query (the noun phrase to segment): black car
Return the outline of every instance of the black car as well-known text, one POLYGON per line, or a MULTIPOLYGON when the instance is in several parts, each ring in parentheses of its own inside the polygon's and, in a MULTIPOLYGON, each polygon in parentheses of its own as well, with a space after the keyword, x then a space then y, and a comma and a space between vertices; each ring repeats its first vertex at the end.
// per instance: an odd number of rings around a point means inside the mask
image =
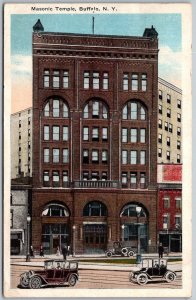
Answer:
POLYGON ((141 285, 143 285, 150 281, 160 281, 158 280, 164 281, 171 282, 175 280, 176 278, 176 273, 168 269, 167 268, 167 260, 165 259, 159 259, 155 258, 157 259, 143 259, 142 262, 142 268, 139 270, 130 272, 130 278, 129 276, 130 281, 135 282, 141 285))
POLYGON ((123 256, 127 256, 129 257, 134 255, 135 253, 135 252, 131 246, 129 246, 122 242, 114 242, 113 244, 113 248, 108 249, 105 253, 107 257, 110 257, 118 255, 123 256))

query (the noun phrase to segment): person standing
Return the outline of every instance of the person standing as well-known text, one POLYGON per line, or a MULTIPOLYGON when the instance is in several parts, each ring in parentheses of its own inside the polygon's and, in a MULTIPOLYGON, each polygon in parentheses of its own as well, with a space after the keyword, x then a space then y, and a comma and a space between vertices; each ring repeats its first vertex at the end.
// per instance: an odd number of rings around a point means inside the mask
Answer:
POLYGON ((56 255, 59 256, 60 256, 60 250, 58 246, 57 248, 56 255))
POLYGON ((30 247, 30 256, 34 257, 34 249, 32 245, 30 247))
POLYGON ((40 247, 40 256, 43 257, 44 257, 44 250, 42 244, 40 247))
POLYGON ((68 251, 66 246, 64 246, 62 250, 62 252, 64 260, 66 260, 67 255, 68 251))
POLYGON ((163 256, 164 249, 162 245, 162 244, 161 242, 158 248, 159 258, 162 258, 163 256))

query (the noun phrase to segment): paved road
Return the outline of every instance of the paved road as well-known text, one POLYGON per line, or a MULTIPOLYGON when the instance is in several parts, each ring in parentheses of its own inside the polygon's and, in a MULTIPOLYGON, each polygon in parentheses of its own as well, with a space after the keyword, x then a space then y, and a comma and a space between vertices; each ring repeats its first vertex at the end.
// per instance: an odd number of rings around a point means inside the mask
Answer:
MULTIPOLYGON (((177 289, 182 288, 182 280, 179 274, 175 282, 171 283, 163 282, 149 283, 142 287, 135 283, 129 282, 129 271, 125 271, 103 270, 91 270, 85 269, 87 270, 79 270, 80 279, 74 288, 111 288, 109 289, 118 288, 134 289, 143 288, 147 289, 152 288, 166 288, 177 289)), ((20 278, 20 274, 28 270, 29 270, 29 266, 15 265, 11 265, 11 288, 17 288, 19 284, 20 278)), ((34 270, 39 268, 32 266, 30 269, 34 270)), ((58 289, 67 288, 66 286, 62 287, 57 287, 58 289)))

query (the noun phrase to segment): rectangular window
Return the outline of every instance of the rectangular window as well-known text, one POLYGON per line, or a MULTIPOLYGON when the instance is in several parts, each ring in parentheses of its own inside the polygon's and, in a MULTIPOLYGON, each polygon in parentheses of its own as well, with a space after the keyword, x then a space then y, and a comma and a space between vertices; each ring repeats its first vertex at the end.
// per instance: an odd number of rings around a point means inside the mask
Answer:
POLYGON ((123 88, 124 92, 126 90, 128 90, 128 85, 129 77, 128 79, 129 75, 128 73, 124 73, 123 76, 123 88))
POLYGON ((135 189, 137 186, 137 173, 133 172, 135 173, 131 173, 130 176, 130 187, 135 189))
POLYGON ((44 70, 44 87, 48 88, 49 86, 49 70, 44 70))
POLYGON ((102 117, 103 119, 107 119, 108 117, 108 113, 107 108, 104 104, 102 107, 102 110, 103 108, 102 117))
POLYGON ((91 177, 93 182, 94 181, 100 180, 99 179, 99 173, 97 172, 92 172, 91 177))
POLYGON ((54 148, 53 151, 53 163, 59 163, 59 149, 58 148, 54 148))
POLYGON ((123 113, 122 117, 123 119, 127 119, 128 117, 128 106, 126 105, 123 109, 123 113))
POLYGON ((181 158, 180 154, 177 154, 177 163, 181 163, 181 158))
POLYGON ((99 118, 99 102, 98 101, 94 101, 93 104, 92 111, 93 109, 92 114, 93 118, 99 118))
POLYGON ((165 122, 165 130, 168 131, 168 122, 165 122))
POLYGON ((131 102, 131 119, 133 120, 137 120, 137 103, 131 102))
POLYGON ((21 120, 19 120, 19 128, 21 128, 21 120))
POLYGON ((92 163, 99 163, 99 151, 97 150, 92 150, 92 163))
POLYGON ((59 100, 55 100, 54 98, 53 103, 53 117, 59 117, 59 100))
POLYGON ((158 142, 161 143, 162 143, 162 134, 158 134, 158 142))
POLYGON ((53 171, 52 174, 53 187, 59 187, 60 186, 60 182, 59 171, 53 171))
POLYGON ((89 89, 90 81, 90 73, 88 72, 84 72, 84 89, 89 89))
POLYGON ((83 171, 83 180, 89 180, 89 172, 87 171, 83 171))
POLYGON ((63 71, 63 88, 68 88, 69 86, 69 72, 67 71, 63 71))
POLYGON ((104 72, 103 75, 103 88, 104 90, 108 90, 109 77, 107 72, 104 72))
POLYGON ((160 118, 158 122, 158 126, 161 130, 162 128, 162 120, 160 118))
POLYGON ((180 136, 181 136, 181 128, 179 127, 177 127, 177 135, 180 136))
POLYGON ((181 109, 181 100, 178 99, 177 102, 177 108, 181 109))
POLYGON ((92 141, 99 141, 99 128, 97 127, 93 127, 92 130, 92 141))
POLYGON ((163 96, 163 94, 161 90, 159 90, 159 99, 162 100, 163 96))
POLYGON ((44 115, 45 117, 49 117, 50 113, 50 106, 49 102, 45 105, 44 110, 44 115))
POLYGON ((137 151, 133 150, 131 150, 130 153, 130 164, 135 164, 133 165, 137 164, 137 151))
POLYGON ((53 73, 53 88, 59 88, 60 86, 60 76, 59 78, 60 72, 58 70, 54 70, 53 73))
POLYGON ((177 208, 181 208, 182 206, 182 201, 181 197, 176 197, 175 200, 175 207, 177 208))
POLYGON ((44 151, 44 163, 49 163, 49 148, 45 148, 44 151))
POLYGON ((167 146, 170 146, 170 137, 167 137, 167 146))
POLYGON ((43 176, 43 185, 45 186, 49 186, 50 185, 49 182, 50 178, 49 177, 49 171, 44 171, 43 176))
POLYGON ((146 129, 140 129, 140 143, 145 143, 146 141, 146 129))
POLYGON ((163 217, 163 229, 167 230, 168 228, 169 230, 169 214, 164 214, 163 217))
POLYGON ((68 141, 68 126, 63 126, 63 141, 68 141))
POLYGON ((177 121, 180 122, 181 122, 181 114, 179 112, 177 115, 177 121))
POLYGON ((158 150, 158 157, 162 157, 162 149, 160 147, 158 150))
POLYGON ((31 117, 28 117, 28 125, 32 124, 31 123, 31 117))
POLYGON ((83 118, 87 119, 89 116, 89 108, 88 104, 86 105, 85 106, 83 112, 83 118))
POLYGON ((53 126, 53 140, 57 141, 58 139, 59 141, 59 130, 60 130, 59 126, 53 126))
POLYGON ((107 180, 107 172, 102 172, 102 175, 101 180, 103 181, 107 180))
POLYGON ((88 164, 89 162, 89 150, 88 149, 84 149, 83 152, 83 162, 84 164, 88 164))
POLYGON ((173 131, 173 126, 170 122, 169 124, 169 132, 172 133, 173 131))
POLYGON ((147 89, 147 74, 142 74, 142 77, 141 82, 142 80, 141 85, 142 91, 146 91, 147 89))
POLYGON ((103 141, 107 141, 108 139, 108 128, 102 128, 102 139, 103 141))
POLYGON ((131 128, 130 133, 130 139, 131 143, 136 143, 137 141, 137 129, 135 128, 131 128))
POLYGON ((93 72, 93 89, 99 89, 99 72, 93 72))
POLYGON ((170 151, 167 151, 166 155, 166 159, 169 160, 170 160, 170 151))
POLYGON ((163 201, 164 208, 169 208, 170 206, 170 198, 169 197, 165 197, 164 196, 163 201))
POLYGON ((62 180, 63 178, 62 182, 63 180, 63 187, 68 187, 68 179, 69 181, 68 175, 68 171, 63 171, 63 175, 62 173, 63 177, 62 180))
POLYGON ((167 103, 169 103, 170 105, 171 101, 171 95, 167 94, 167 103))
POLYGON ((180 229, 181 227, 181 215, 175 215, 175 227, 176 229, 180 229))
POLYGON ((122 142, 127 143, 128 139, 127 134, 128 136, 128 129, 126 128, 122 128, 122 142))
POLYGON ((88 141, 89 139, 89 128, 87 127, 83 127, 83 141, 88 141))
POLYGON ((49 126, 48 125, 44 125, 44 140, 49 140, 49 126))
POLYGON ((64 149, 63 150, 63 163, 68 163, 69 161, 69 152, 67 148, 66 148, 64 149))
POLYGON ((127 150, 122 150, 122 164, 127 164, 128 160, 128 154, 127 150))
POLYGON ((144 173, 140 173, 140 187, 141 189, 146 187, 146 174, 144 173))
POLYGON ((31 134, 31 130, 29 129, 28 129, 28 136, 29 138, 31 134))
POLYGON ((122 172, 122 179, 121 177, 122 183, 122 187, 127 187, 127 172, 122 172))
POLYGON ((133 91, 138 91, 138 75, 136 74, 132 74, 131 80, 132 88, 133 91))
POLYGON ((163 105, 159 104, 159 114, 162 114, 162 106, 163 105))
POLYGON ((167 117, 170 118, 171 118, 171 109, 167 108, 167 117))
POLYGON ((108 160, 108 151, 106 150, 102 150, 102 163, 103 163, 107 164, 108 160))
POLYGON ((140 150, 140 163, 141 165, 145 165, 146 163, 146 151, 142 150, 141 152, 140 150))
POLYGON ((181 142, 179 141, 177 141, 177 149, 180 150, 181 148, 181 142))

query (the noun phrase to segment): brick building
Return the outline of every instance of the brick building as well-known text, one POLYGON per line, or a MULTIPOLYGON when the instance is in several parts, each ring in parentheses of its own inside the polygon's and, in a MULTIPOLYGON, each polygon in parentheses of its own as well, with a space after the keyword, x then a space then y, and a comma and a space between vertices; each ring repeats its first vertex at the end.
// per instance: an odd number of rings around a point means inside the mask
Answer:
POLYGON ((103 251, 114 241, 123 239, 135 247, 140 242, 142 251, 147 251, 149 246, 156 248, 157 242, 157 124, 158 45, 157 32, 153 27, 145 29, 143 36, 135 37, 74 34, 45 32, 40 20, 34 25, 33 40, 33 179, 32 202, 32 242, 35 248, 42 243, 47 253, 55 253, 58 245, 61 249, 64 244, 71 244, 75 253, 86 253, 103 251))
POLYGON ((168 248, 169 252, 182 252, 182 165, 178 164, 158 164, 158 219, 158 238, 160 242, 162 242, 163 246, 168 248))

